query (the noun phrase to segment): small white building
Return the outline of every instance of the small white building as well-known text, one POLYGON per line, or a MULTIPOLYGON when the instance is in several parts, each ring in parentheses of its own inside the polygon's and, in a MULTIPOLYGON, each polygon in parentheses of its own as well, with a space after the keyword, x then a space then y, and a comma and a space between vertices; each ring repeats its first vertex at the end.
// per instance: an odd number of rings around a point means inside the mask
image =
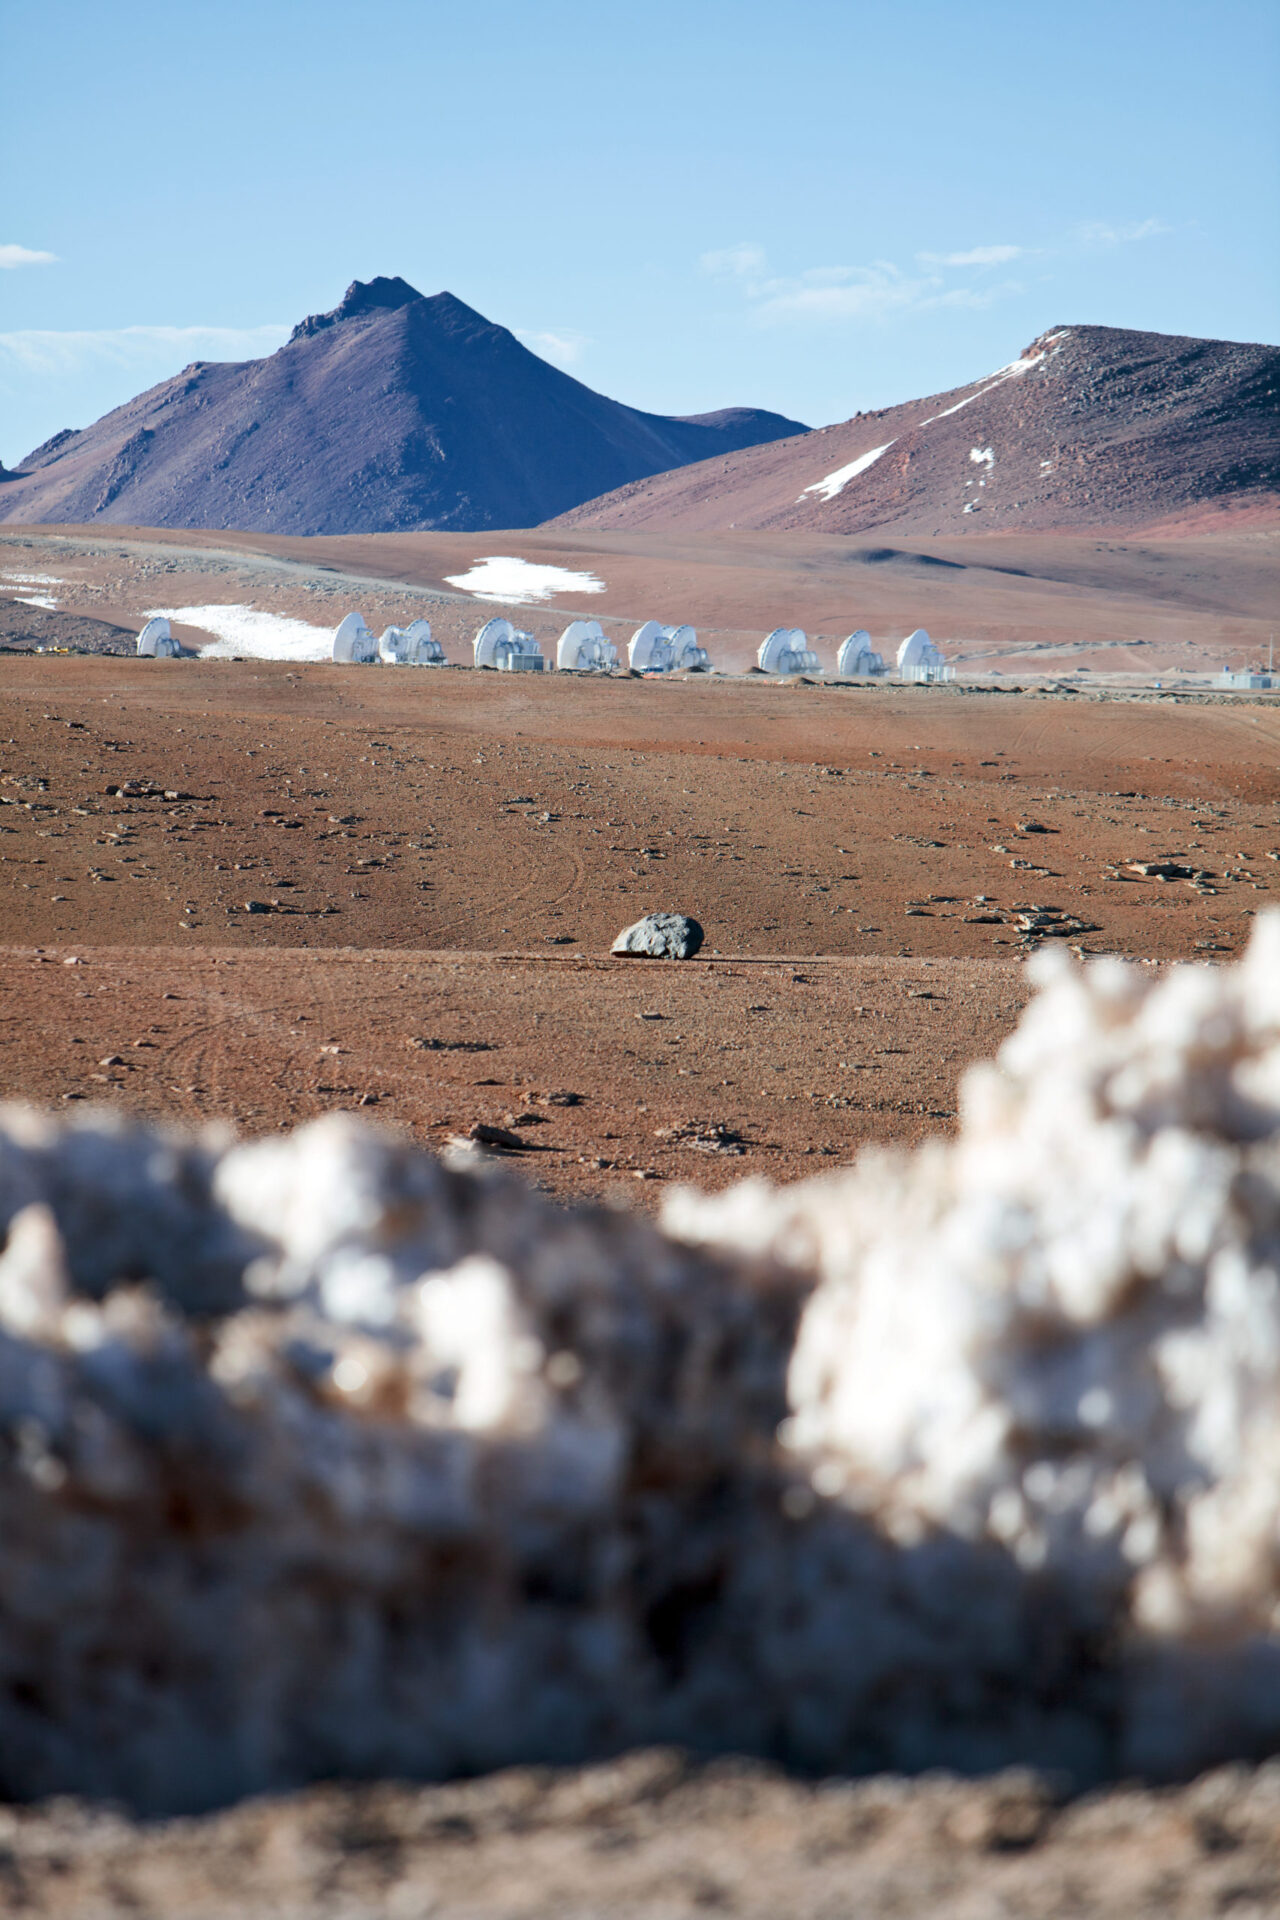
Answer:
POLYGON ((946 660, 925 629, 920 628, 913 631, 899 646, 896 661, 899 677, 906 682, 916 684, 936 684, 954 679, 955 670, 946 660))
POLYGON ((418 619, 405 628, 391 626, 385 630, 378 643, 381 659, 390 664, 403 665, 434 666, 446 664, 442 644, 433 638, 429 621, 418 619))
POLYGON ((136 654, 142 657, 162 657, 177 658, 180 653, 179 642, 172 636, 169 620, 163 616, 156 616, 147 621, 137 637, 136 654))
POLYGON ((1267 690, 1277 683, 1271 674, 1257 669, 1236 670, 1224 667, 1218 678, 1218 687, 1224 690, 1267 690))
POLYGON ((654 674, 678 671, 707 671, 710 667, 709 654, 698 644, 696 631, 689 625, 665 626, 650 619, 635 631, 628 647, 629 664, 634 671, 654 674))
POLYGON ((475 667, 506 671, 543 671, 547 665, 533 634, 515 629, 510 621, 503 617, 495 617, 484 624, 475 635, 473 653, 475 667))
POLYGON ((332 657, 335 662, 345 664, 377 664, 379 659, 378 643, 361 614, 353 611, 343 618, 334 632, 332 657))
POLYGON ((578 619, 571 622, 561 635, 557 647, 557 670, 583 672, 611 672, 620 665, 617 650, 605 635, 598 621, 578 619))
POLYGON ((865 630, 857 630, 842 641, 837 658, 837 673, 842 677, 877 677, 886 674, 885 663, 881 655, 872 648, 870 633, 865 630))
POLYGON ((808 647, 807 636, 803 630, 778 628, 772 631, 760 646, 757 656, 758 667, 763 672, 782 676, 798 674, 811 674, 821 671, 818 655, 808 647))

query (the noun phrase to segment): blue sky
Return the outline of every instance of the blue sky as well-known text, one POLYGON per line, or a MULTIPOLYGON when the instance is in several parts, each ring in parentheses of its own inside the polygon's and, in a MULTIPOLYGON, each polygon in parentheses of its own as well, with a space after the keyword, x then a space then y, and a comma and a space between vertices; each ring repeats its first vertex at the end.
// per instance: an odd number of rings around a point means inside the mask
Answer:
POLYGON ((577 0, 347 0, 0 0, 0 458, 11 463, 59 427, 80 425, 193 359, 241 358, 271 350, 301 315, 334 306, 351 278, 400 273, 427 294, 446 287, 594 387, 638 406, 681 414, 737 403, 770 406, 815 425, 969 380, 1005 362, 1050 324, 1079 321, 1274 342, 1280 310, 1280 11, 1271 0, 1085 0, 1042 6, 898 0, 648 0, 643 7, 577 0))

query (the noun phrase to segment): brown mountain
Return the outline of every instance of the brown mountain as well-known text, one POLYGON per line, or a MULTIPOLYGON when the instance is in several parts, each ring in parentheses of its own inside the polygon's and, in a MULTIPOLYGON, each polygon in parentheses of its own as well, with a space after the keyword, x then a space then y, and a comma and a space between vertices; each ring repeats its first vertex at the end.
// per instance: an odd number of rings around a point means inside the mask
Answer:
POLYGON ((1149 526, 1173 520, 1199 521, 1247 508, 1280 512, 1280 352, 1276 348, 1092 326, 1051 328, 1009 366, 951 392, 866 414, 796 439, 764 445, 654 478, 641 479, 559 517, 558 526, 697 530, 794 528, 844 535, 881 527, 918 537, 969 533, 1149 526))
POLYGON ((425 299, 400 278, 353 284, 336 310, 305 319, 279 351, 255 362, 196 363, 84 429, 57 434, 0 481, 0 519, 27 523, 103 521, 174 528, 233 528, 294 534, 530 526, 618 485, 680 465, 806 431, 802 424, 762 410, 739 407, 685 419, 647 414, 603 397, 529 352, 515 337, 446 292, 425 299))

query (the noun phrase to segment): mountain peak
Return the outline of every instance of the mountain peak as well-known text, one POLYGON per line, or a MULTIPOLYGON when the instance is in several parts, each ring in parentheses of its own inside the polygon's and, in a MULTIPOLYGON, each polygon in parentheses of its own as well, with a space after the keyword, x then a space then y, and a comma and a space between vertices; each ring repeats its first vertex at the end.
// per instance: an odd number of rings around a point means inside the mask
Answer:
POLYGON ((513 335, 447 291, 425 296, 402 278, 380 276, 351 283, 337 307, 301 321, 285 347, 263 359, 195 367, 128 402, 84 431, 57 436, 28 460, 26 476, 3 479, 0 517, 105 518, 151 525, 241 527, 298 534, 444 528, 526 527, 610 489, 678 465, 802 431, 799 423, 747 408, 689 421, 642 413, 591 391, 521 345, 513 335))
POLYGON ((353 281, 348 287, 339 305, 328 312, 308 316, 294 328, 290 342, 309 337, 339 323, 382 310, 396 310, 422 300, 423 296, 401 277, 376 276, 369 282, 353 281))
POLYGON ((339 305, 334 311, 334 319, 344 319, 379 309, 397 309, 420 299, 422 295, 401 277, 376 276, 368 283, 355 280, 349 285, 339 305))

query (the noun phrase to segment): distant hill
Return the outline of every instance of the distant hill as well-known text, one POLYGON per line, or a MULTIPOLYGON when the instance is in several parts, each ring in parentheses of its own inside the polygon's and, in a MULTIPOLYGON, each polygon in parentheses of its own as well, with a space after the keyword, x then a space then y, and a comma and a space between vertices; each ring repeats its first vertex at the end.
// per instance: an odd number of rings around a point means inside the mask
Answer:
POLYGON ((286 345, 265 359, 236 363, 196 363, 82 430, 60 432, 0 480, 0 521, 107 522, 175 528, 235 528, 297 535, 428 529, 473 530, 530 526, 635 478, 807 431, 802 424, 759 409, 735 408, 683 419, 644 413, 601 396, 530 352, 506 329, 492 323, 447 292, 426 299, 400 278, 353 283, 337 309, 302 321, 286 345))
POLYGON ((557 526, 697 530, 790 528, 851 535, 880 527, 920 537, 965 533, 1135 527, 1254 507, 1268 516, 1280 509, 1280 352, 1276 348, 1090 326, 1050 328, 1008 367, 947 393, 866 414, 804 436, 629 484, 558 518, 557 526))

